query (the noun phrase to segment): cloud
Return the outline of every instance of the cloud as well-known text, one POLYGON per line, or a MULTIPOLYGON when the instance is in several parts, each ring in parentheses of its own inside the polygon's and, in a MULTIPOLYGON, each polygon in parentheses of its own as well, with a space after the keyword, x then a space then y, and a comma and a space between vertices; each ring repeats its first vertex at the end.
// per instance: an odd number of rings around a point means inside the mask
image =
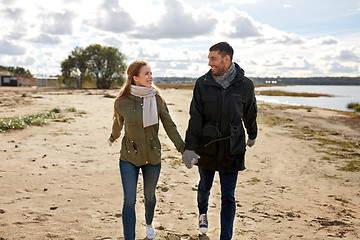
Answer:
POLYGON ((218 25, 219 31, 231 38, 242 39, 246 39, 251 38, 252 41, 258 44, 269 44, 292 45, 297 45, 305 43, 305 39, 298 35, 297 34, 285 32, 274 28, 266 24, 263 24, 254 20, 249 14, 243 11, 239 11, 238 9, 232 6, 226 11, 221 14, 221 24, 218 25))
POLYGON ((338 42, 339 41, 335 38, 331 36, 327 36, 317 39, 319 40, 319 44, 324 45, 328 45, 337 44, 338 42))
POLYGON ((97 28, 104 31, 108 31, 116 33, 126 32, 132 29, 135 24, 134 21, 128 13, 122 9, 117 0, 105 0, 100 6, 100 10, 98 11, 98 15, 95 19, 93 24, 97 28))
POLYGON ((231 23, 231 24, 233 28, 234 29, 232 33, 228 34, 229 37, 236 38, 240 38, 257 37, 261 36, 259 25, 245 12, 234 10, 233 9, 234 18, 231 23))
POLYGON ((22 16, 24 12, 24 10, 19 8, 11 9, 12 8, 7 8, 2 11, 4 13, 4 17, 6 17, 6 19, 10 20, 15 21, 22 18, 22 16))
POLYGON ((49 13, 43 16, 43 20, 42 29, 43 32, 58 35, 67 35, 72 34, 72 23, 74 19, 75 15, 71 12, 67 11, 68 12, 60 13, 49 13))
POLYGON ((4 4, 6 6, 13 4, 17 3, 16 2, 16 0, 0 0, 0 3, 4 4))
POLYGON ((351 73, 358 72, 359 70, 357 66, 352 66, 344 65, 338 62, 334 62, 330 65, 329 72, 334 73, 351 73))
POLYGON ((26 49, 23 47, 18 46, 6 40, 0 40, 0 50, 1 54, 8 55, 22 55, 26 53, 26 49))
POLYGON ((190 38, 207 34, 210 34, 213 30, 217 22, 217 20, 213 17, 209 16, 210 14, 203 12, 192 13, 185 11, 185 7, 180 1, 164 0, 163 2, 166 9, 166 13, 162 16, 158 22, 144 26, 139 27, 137 33, 131 35, 136 38, 157 40, 155 39, 173 39, 190 38))
POLYGON ((144 59, 159 59, 159 52, 148 51, 148 49, 141 48, 139 51, 138 56, 139 58, 144 59))
POLYGON ((298 35, 291 33, 284 33, 278 36, 273 39, 273 43, 277 44, 294 45, 292 44, 297 45, 305 43, 305 40, 301 37, 298 35))
POLYGON ((123 42, 119 40, 118 39, 113 37, 108 37, 110 38, 106 38, 105 37, 104 42, 112 46, 117 48, 121 48, 123 44, 123 42))
POLYGON ((19 60, 17 63, 17 65, 22 66, 29 66, 35 63, 36 61, 37 60, 33 57, 27 56, 24 60, 22 57, 20 62, 19 60))
POLYGON ((349 50, 351 49, 347 49, 345 50, 341 50, 339 55, 338 59, 344 61, 350 61, 359 62, 360 60, 360 56, 359 51, 357 54, 355 50, 356 49, 349 50))
POLYGON ((43 44, 48 44, 53 45, 61 43, 61 39, 57 36, 52 36, 48 34, 41 33, 41 34, 34 38, 30 39, 31 42, 43 44))
POLYGON ((260 1, 262 0, 222 0, 222 4, 227 4, 231 3, 238 4, 255 4, 259 2, 260 1))
POLYGON ((21 30, 20 28, 15 31, 9 33, 8 35, 9 39, 16 40, 20 40, 26 35, 26 31, 25 30, 21 30))

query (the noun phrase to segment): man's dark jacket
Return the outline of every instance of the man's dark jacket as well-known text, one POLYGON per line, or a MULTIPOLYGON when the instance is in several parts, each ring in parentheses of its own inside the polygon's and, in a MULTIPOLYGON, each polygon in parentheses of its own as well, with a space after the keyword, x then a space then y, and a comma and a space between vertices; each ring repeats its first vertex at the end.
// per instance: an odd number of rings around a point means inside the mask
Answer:
POLYGON ((190 118, 187 131, 186 130, 185 149, 194 151, 201 157, 196 165, 212 170, 218 171, 223 173, 234 172, 245 169, 244 158, 246 149, 244 124, 249 138, 254 140, 257 136, 257 124, 256 120, 257 114, 257 108, 253 82, 244 75, 244 70, 235 63, 237 73, 234 79, 230 81, 230 86, 225 89, 213 79, 211 71, 197 79, 193 93, 193 97, 190 108, 190 118))

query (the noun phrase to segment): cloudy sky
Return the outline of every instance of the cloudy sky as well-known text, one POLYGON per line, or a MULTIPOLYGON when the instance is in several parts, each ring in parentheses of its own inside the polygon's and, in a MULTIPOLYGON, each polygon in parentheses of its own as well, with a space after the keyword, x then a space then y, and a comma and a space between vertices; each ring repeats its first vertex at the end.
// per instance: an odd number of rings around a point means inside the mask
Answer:
POLYGON ((61 73, 60 64, 76 46, 83 47, 96 43, 106 46, 117 47, 127 58, 127 64, 136 59, 146 59, 152 67, 154 76, 197 77, 208 71, 207 60, 208 50, 211 45, 220 41, 228 41, 235 50, 234 61, 244 68, 247 75, 251 77, 272 77, 347 76, 360 76, 360 0, 174 0, 16 0, 0 0, 0 66, 20 66, 30 70, 34 74, 56 75, 61 73))

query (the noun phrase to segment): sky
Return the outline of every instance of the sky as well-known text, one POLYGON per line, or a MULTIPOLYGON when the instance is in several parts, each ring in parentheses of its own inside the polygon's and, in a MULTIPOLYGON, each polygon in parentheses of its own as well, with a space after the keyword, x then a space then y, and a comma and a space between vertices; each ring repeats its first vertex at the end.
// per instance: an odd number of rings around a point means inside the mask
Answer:
POLYGON ((23 0, 0 0, 0 65, 7 66, 22 67, 29 70, 36 76, 53 76, 61 73, 61 63, 75 47, 85 48, 92 44, 115 47, 127 57, 126 63, 141 59, 149 62, 154 77, 199 77, 209 70, 207 58, 210 46, 221 41, 227 41, 234 49, 234 61, 242 67, 248 77, 279 77, 360 76, 360 0, 182 0, 23 0))

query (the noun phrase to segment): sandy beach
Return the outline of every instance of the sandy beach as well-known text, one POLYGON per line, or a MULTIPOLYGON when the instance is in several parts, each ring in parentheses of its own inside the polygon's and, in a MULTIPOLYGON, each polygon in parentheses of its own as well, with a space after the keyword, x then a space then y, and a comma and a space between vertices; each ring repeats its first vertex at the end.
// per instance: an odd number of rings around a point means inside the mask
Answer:
MULTIPOLYGON (((59 107, 64 115, 64 119, 54 119, 44 126, 30 126, 22 130, 9 131, 0 133, 1 140, 0 153, 0 240, 37 239, 95 240, 122 239, 121 211, 123 198, 118 163, 121 140, 109 147, 106 140, 111 130, 114 97, 119 90, 59 90, 28 88, 8 88, 0 87, 0 118, 26 115, 45 111, 59 107), (77 111, 65 111, 71 108, 77 111)), ((360 239, 360 117, 335 111, 313 108, 303 108, 260 103, 258 121, 259 132, 255 146, 246 150, 246 170, 239 173, 236 195, 237 206, 233 240, 294 239, 360 239)), ((211 193, 209 213, 209 231, 207 236, 198 237, 197 220, 196 191, 198 180, 197 166, 188 170, 181 161, 181 157, 161 126, 160 137, 162 144, 162 168, 156 194, 158 202, 154 219, 157 235, 156 239, 178 240, 193 239, 218 240, 220 232, 220 198, 219 179, 217 174, 211 193)), ((192 90, 162 89, 162 93, 180 133, 184 138, 188 120, 188 111, 192 94, 192 90)), ((146 239, 141 177, 139 179, 137 205, 137 239, 146 239)))

